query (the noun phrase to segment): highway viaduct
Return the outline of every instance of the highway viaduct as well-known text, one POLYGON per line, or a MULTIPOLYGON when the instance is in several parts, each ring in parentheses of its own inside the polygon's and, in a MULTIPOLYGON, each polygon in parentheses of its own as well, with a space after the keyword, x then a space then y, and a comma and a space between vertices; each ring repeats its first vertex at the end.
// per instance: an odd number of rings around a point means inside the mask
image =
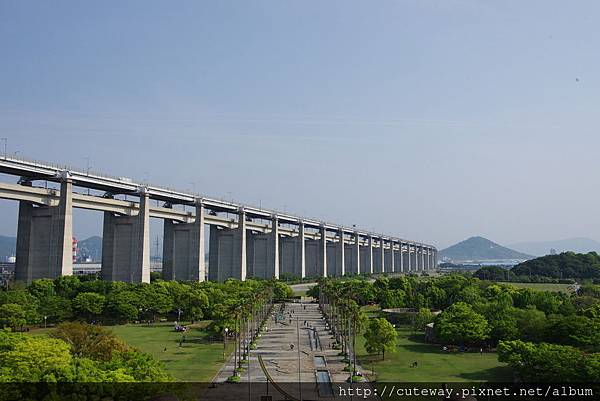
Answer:
POLYGON ((5 157, 0 159, 0 173, 18 177, 18 184, 0 183, 0 198, 19 201, 15 280, 27 282, 40 278, 51 278, 72 274, 72 263, 73 207, 104 212, 101 274, 104 280, 135 282, 150 282, 150 251, 149 218, 164 219, 163 262, 164 279, 203 281, 207 276, 209 280, 222 281, 231 277, 242 280, 250 277, 271 278, 287 273, 302 277, 341 276, 347 274, 365 274, 389 272, 416 272, 432 270, 437 264, 437 249, 433 246, 392 236, 337 225, 321 221, 210 198, 134 182, 130 179, 110 177, 40 162, 5 157), (209 252, 208 275, 205 263, 205 229, 209 229, 209 252), (58 183, 61 189, 51 189, 36 183, 58 183), (193 211, 177 210, 174 205, 192 206, 193 211), (116 199, 116 195, 128 195, 126 200, 116 199), (89 189, 82 192, 76 192, 77 188, 89 189), (103 195, 90 194, 90 189, 103 195), (132 195, 137 201, 127 200, 132 195))

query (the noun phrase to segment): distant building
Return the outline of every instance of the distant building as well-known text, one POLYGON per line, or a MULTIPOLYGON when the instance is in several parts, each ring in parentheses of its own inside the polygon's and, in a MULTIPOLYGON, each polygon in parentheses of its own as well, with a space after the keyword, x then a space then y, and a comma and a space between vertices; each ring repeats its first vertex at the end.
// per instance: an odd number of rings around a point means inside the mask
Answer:
POLYGON ((557 250, 553 248, 551 249, 550 250, 550 255, 557 255, 557 250))

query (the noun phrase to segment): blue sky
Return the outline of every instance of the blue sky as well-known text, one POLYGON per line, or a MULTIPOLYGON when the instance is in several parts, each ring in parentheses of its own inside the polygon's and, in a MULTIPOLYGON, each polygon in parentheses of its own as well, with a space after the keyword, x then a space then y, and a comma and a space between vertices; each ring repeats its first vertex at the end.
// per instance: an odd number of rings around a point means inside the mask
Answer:
MULTIPOLYGON (((600 222, 597 181, 598 167, 600 84, 600 3, 589 1, 296 1, 84 2, 66 1, 0 1, 0 134, 8 139, 9 153, 84 167, 89 156, 92 169, 242 201, 430 242, 443 247, 472 235, 482 235, 502 243, 586 236, 597 239, 600 222)), ((77 211, 75 231, 79 238, 100 233, 101 215, 77 211)), ((16 233, 16 204, 2 200, 0 209, 1 235, 16 233)))

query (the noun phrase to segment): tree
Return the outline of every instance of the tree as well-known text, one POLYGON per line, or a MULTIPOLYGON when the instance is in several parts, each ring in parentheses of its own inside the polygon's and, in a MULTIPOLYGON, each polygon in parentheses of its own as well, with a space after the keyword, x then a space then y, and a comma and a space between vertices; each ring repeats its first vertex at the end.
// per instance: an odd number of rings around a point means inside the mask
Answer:
POLYGON ((275 281, 274 284, 274 290, 273 294, 274 300, 283 300, 288 299, 292 297, 294 293, 290 286, 285 283, 279 281, 275 281))
POLYGON ((68 319, 73 316, 71 301, 61 296, 50 295, 39 298, 39 306, 38 311, 41 319, 45 316, 48 323, 57 323, 68 319))
POLYGON ((381 290, 380 293, 379 300, 380 306, 384 309, 393 308, 397 308, 405 306, 406 293, 402 289, 391 290, 381 290))
POLYGON ((530 306, 524 309, 518 309, 514 310, 520 339, 526 341, 538 342, 543 340, 549 323, 544 312, 536 309, 535 306, 530 306))
POLYGON ((58 326, 55 331, 51 333, 51 337, 61 339, 70 345, 72 354, 81 357, 89 358, 94 360, 107 361, 111 359, 114 352, 121 352, 128 351, 129 347, 121 340, 115 336, 112 332, 100 326, 83 323, 72 322, 70 323, 63 323, 58 326))
POLYGON ((0 382, 12 381, 27 382, 46 382, 67 381, 72 379, 73 373, 71 367, 72 358, 69 352, 69 346, 62 340, 48 338, 41 336, 25 336, 21 334, 12 334, 0 332, 0 382))
POLYGON ((488 323, 484 317, 476 312, 468 305, 462 302, 457 302, 436 317, 435 328, 438 338, 453 344, 469 344, 481 342, 488 337, 489 329, 488 323))
POLYGON ((101 315, 104 309, 105 301, 105 297, 99 294, 88 292, 84 292, 78 294, 73 301, 73 306, 78 312, 87 317, 90 321, 96 316, 101 315))
POLYGON ((15 332, 17 329, 17 327, 21 327, 26 324, 26 316, 24 308, 20 304, 8 303, 0 306, 0 327, 11 327, 15 332))
POLYGON ((435 317, 431 311, 427 308, 421 308, 415 316, 414 319, 414 329, 422 331, 425 330, 426 325, 433 322, 435 317))
POLYGON ((364 335, 366 341, 365 346, 366 350, 370 353, 375 352, 382 355, 382 358, 385 359, 385 352, 395 352, 397 345, 397 333, 393 325, 383 318, 373 318, 370 322, 364 335))
POLYGON ((24 309, 26 322, 32 324, 39 321, 39 316, 38 312, 39 302, 36 298, 27 291, 20 289, 7 291, 0 291, 0 305, 5 304, 18 304, 24 309))
POLYGON ((585 354, 574 347, 544 343, 536 344, 516 340, 514 341, 501 341, 498 346, 498 355, 499 361, 508 363, 518 374, 521 380, 532 382, 598 382, 600 375, 599 354, 585 354))
POLYGON ((138 295, 136 292, 128 290, 118 290, 110 293, 107 298, 104 313, 105 316, 111 320, 114 320, 118 322, 122 322, 133 321, 138 319, 140 304, 140 300, 138 295))

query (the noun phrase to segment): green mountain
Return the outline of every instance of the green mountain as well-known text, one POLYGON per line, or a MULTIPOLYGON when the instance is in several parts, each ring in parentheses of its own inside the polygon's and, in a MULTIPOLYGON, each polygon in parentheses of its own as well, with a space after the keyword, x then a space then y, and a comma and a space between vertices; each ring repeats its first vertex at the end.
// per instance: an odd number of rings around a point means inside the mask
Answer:
POLYGON ((450 260, 454 262, 469 261, 512 260, 525 260, 533 258, 533 256, 518 252, 500 245, 482 237, 471 237, 471 238, 449 247, 439 252, 439 256, 440 260, 450 260))
POLYGON ((593 252, 585 254, 580 254, 572 252, 567 252, 556 255, 549 255, 524 262, 512 268, 510 271, 516 275, 537 275, 561 279, 572 278, 600 278, 600 257, 597 253, 593 252))

